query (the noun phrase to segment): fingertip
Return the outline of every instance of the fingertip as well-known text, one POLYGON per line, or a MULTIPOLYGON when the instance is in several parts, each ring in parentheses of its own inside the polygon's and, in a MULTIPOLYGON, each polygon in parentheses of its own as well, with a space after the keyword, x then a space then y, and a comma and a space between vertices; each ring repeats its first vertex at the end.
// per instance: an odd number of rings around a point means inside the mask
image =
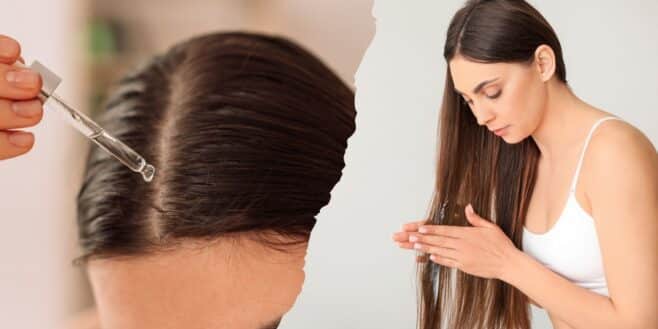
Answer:
POLYGON ((23 155, 31 150, 34 144, 34 137, 32 133, 20 131, 0 131, 0 160, 8 159, 23 155))
POLYGON ((15 114, 23 119, 29 120, 30 126, 38 124, 42 120, 43 116, 43 104, 37 99, 27 101, 14 101, 9 105, 11 109, 15 114))
POLYGON ((409 231, 413 231, 417 230, 418 224, 414 223, 408 223, 403 225, 402 230, 407 232, 409 231))
POLYGON ((11 65, 1 64, 0 67, 0 98, 23 101, 36 99, 39 95, 43 86, 43 77, 36 71, 30 68, 19 68, 11 65))
POLYGON ((12 133, 7 137, 10 143, 19 148, 28 150, 31 149, 34 144, 34 135, 29 132, 17 131, 12 133))
POLYGON ((396 233, 396 235, 394 235, 394 240, 397 242, 407 242, 408 240, 408 235, 405 233, 396 233))
POLYGON ((14 39, 10 37, 4 35, 0 35, 0 61, 7 64, 11 64, 15 63, 19 56, 20 56, 21 48, 20 44, 14 39))

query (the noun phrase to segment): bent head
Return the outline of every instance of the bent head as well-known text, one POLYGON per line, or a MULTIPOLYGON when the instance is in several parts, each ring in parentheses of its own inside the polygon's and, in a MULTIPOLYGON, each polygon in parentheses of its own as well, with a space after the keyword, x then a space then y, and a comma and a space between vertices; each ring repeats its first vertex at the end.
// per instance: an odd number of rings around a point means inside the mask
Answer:
POLYGON ((321 61, 292 42, 281 38, 242 33, 218 33, 195 38, 179 44, 122 80, 110 99, 100 121, 104 128, 141 154, 158 169, 150 185, 98 148, 91 149, 85 179, 78 197, 78 221, 80 242, 104 328, 241 328, 250 329, 274 327, 278 319, 293 305, 304 280, 303 266, 307 243, 318 211, 329 202, 331 190, 341 177, 347 141, 355 129, 353 92, 321 61))
MULTIPOLYGON (((521 248, 523 227, 530 193, 536 179, 536 170, 540 152, 533 138, 527 138, 537 129, 545 115, 548 102, 555 88, 566 88, 566 73, 560 44, 554 31, 537 10, 523 0, 470 0, 454 16, 448 28, 444 53, 448 66, 439 124, 439 153, 434 194, 428 222, 432 224, 466 226, 470 225, 464 214, 464 207, 469 203, 479 210, 482 217, 492 219, 517 247, 521 248), (501 134, 495 134, 489 130, 504 128, 501 134)), ((504 282, 475 277, 431 262, 419 265, 420 298, 419 319, 421 329, 441 328, 448 321, 448 327, 457 329, 478 328, 530 328, 527 296, 504 282), (453 292, 454 283, 461 288, 453 292)))
POLYGON ((445 88, 451 88, 460 108, 470 110, 474 116, 477 124, 492 131, 506 127, 499 135, 505 142, 513 144, 523 140, 535 131, 543 115, 549 89, 566 85, 566 72, 562 54, 561 46, 553 29, 539 13, 524 1, 504 0, 500 1, 472 1, 456 14, 449 28, 443 55, 448 63, 448 74, 451 84, 445 88))

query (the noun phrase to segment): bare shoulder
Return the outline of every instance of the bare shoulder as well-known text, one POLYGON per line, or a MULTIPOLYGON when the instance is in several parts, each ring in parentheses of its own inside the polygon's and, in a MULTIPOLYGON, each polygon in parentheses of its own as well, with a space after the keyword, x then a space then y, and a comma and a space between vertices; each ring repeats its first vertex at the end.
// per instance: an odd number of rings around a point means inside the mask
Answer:
POLYGON ((658 169, 658 154, 655 147, 646 135, 636 127, 626 121, 616 120, 608 120, 601 123, 593 134, 588 147, 588 157, 595 161, 590 161, 590 166, 594 171, 598 171, 597 169, 607 170, 616 169, 620 170, 631 169, 627 166, 640 166, 640 168, 646 166, 646 169, 658 169))
POLYGON ((586 171, 589 175, 589 181, 595 184, 588 186, 602 186, 603 181, 614 180, 614 178, 631 179, 635 182, 641 183, 642 187, 652 189, 658 188, 658 154, 655 147, 646 135, 636 127, 626 121, 616 120, 608 120, 601 123, 592 135, 587 152, 587 159, 583 165, 587 167, 586 171))

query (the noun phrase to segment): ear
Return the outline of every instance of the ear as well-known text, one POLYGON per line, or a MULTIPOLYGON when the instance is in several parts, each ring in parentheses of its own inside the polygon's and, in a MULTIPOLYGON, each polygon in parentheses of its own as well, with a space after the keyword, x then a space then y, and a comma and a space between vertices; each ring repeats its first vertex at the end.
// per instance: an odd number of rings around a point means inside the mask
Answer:
POLYGON ((535 52, 534 57, 534 63, 535 67, 538 71, 543 82, 547 82, 552 78, 555 73, 556 67, 556 63, 555 54, 552 48, 547 45, 543 44, 538 46, 535 52))

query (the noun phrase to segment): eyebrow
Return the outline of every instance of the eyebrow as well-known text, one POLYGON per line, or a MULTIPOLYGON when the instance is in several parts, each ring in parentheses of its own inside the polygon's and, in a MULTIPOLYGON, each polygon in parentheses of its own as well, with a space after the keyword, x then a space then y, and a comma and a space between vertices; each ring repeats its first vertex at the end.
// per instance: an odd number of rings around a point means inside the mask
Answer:
POLYGON ((259 329, 277 329, 279 326, 283 316, 282 316, 277 319, 271 322, 270 323, 258 328, 259 329))
MULTIPOLYGON (((492 79, 491 79, 480 82, 473 90, 473 93, 476 94, 485 86, 490 83, 495 81, 499 79, 499 77, 497 77, 492 79)), ((456 89, 454 89, 457 93, 462 94, 460 91, 455 88, 456 89)))

